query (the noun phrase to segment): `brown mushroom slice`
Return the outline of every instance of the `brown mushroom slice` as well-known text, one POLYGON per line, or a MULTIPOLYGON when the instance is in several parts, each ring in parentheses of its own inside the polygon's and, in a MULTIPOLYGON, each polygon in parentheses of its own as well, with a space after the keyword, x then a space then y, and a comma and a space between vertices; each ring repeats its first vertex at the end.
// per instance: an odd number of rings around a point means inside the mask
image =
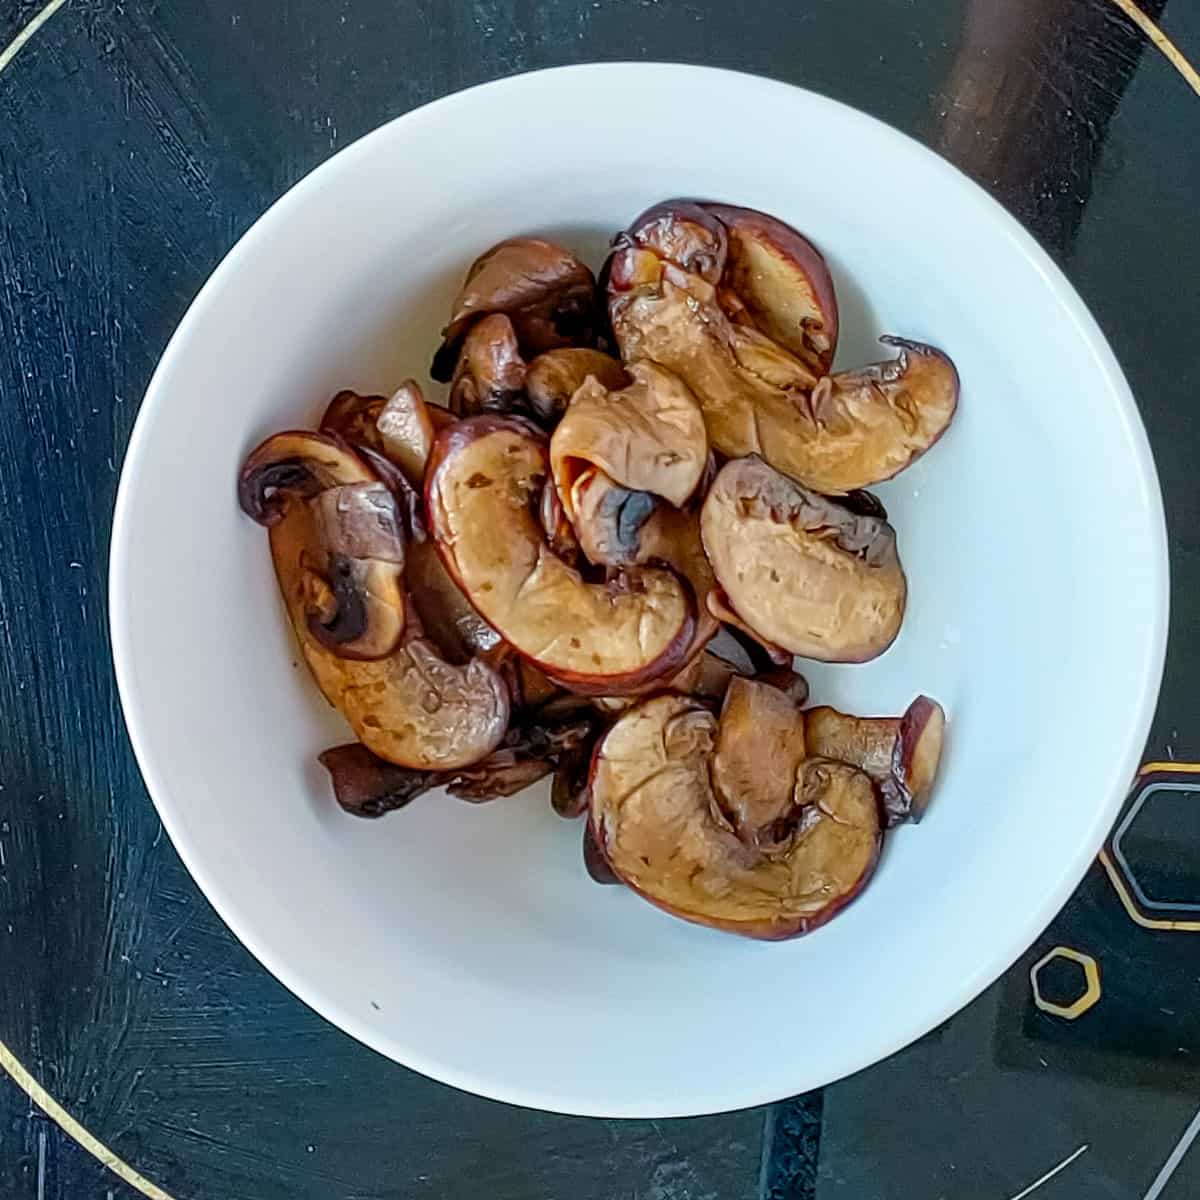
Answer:
POLYGON ((590 583, 550 550, 537 510, 549 473, 549 456, 544 436, 531 424, 514 417, 482 416, 463 421, 439 435, 426 477, 426 510, 434 539, 447 569, 479 613, 512 646, 552 678, 571 689, 593 695, 623 694, 670 675, 681 665, 695 629, 695 604, 689 588, 670 570, 638 569, 607 583, 590 583))
POLYGON ((806 490, 754 456, 727 463, 715 480, 701 512, 701 530, 705 551, 732 610, 753 630, 790 653, 821 661, 856 662, 875 658, 889 647, 899 631, 906 600, 906 580, 898 557, 894 530, 885 520, 853 513, 832 499, 806 490))
POLYGON ((709 650, 705 650, 695 656, 685 668, 669 681, 668 686, 670 690, 703 699, 722 701, 732 680, 742 676, 742 672, 736 664, 709 650))
POLYGON ((549 761, 522 757, 512 750, 498 749, 479 764, 456 772, 447 785, 447 793, 457 799, 478 804, 518 794, 552 773, 555 769, 553 763, 549 761))
POLYGON ((375 483, 377 476, 344 442, 333 436, 305 431, 286 431, 268 438, 249 454, 239 475, 238 492, 239 503, 244 512, 258 523, 268 527, 281 520, 292 499, 308 499, 327 488, 344 484, 375 483))
POLYGON ((593 377, 607 390, 616 391, 628 385, 629 379, 620 361, 598 350, 580 347, 569 347, 550 351, 536 357, 528 366, 525 381, 527 399, 536 416, 549 423, 556 422, 565 412, 573 396, 589 377, 593 377))
POLYGON ((565 714, 590 708, 588 700, 565 692, 543 672, 524 659, 515 658, 521 708, 540 709, 558 699, 562 703, 552 712, 565 714))
POLYGON ((317 541, 306 559, 304 577, 309 601, 308 630, 317 640, 340 657, 366 660, 382 658, 395 648, 404 632, 406 612, 403 584, 406 545, 392 491, 381 482, 338 485, 321 491, 309 501, 317 541))
POLYGON ((410 606, 415 609, 427 636, 431 638, 451 663, 463 664, 478 655, 493 655, 502 644, 502 638, 478 613, 448 573, 433 543, 412 543, 408 549, 405 577, 410 606))
POLYGON ((375 424, 381 440, 381 451, 403 471, 409 482, 419 489, 422 485, 425 467, 437 432, 452 422, 453 415, 445 409, 427 402, 419 385, 413 379, 403 383, 379 411, 375 424))
POLYGON ((439 785, 439 777, 432 772, 397 766, 380 758, 360 743, 352 743, 331 748, 319 755, 319 760, 329 773, 336 801, 343 810, 355 816, 374 819, 406 806, 419 796, 439 785))
POLYGON ((526 364, 521 355, 515 330, 508 316, 496 312, 479 320, 465 336, 450 390, 450 410, 459 417, 476 415, 483 412, 508 412, 523 406, 526 374, 526 364))
POLYGON ((710 775, 719 808, 742 840, 756 845, 771 846, 780 841, 791 811, 797 769, 806 755, 804 717, 796 703, 783 692, 767 684, 735 676, 729 683, 720 715, 710 775))
POLYGON ((350 444, 366 445, 380 449, 376 420, 387 401, 386 397, 376 394, 362 394, 346 389, 335 394, 323 413, 319 426, 320 433, 338 437, 350 444))
POLYGON ((707 467, 708 449, 704 419, 694 395, 676 375, 649 362, 637 362, 627 368, 633 382, 619 391, 610 391, 593 375, 578 389, 550 441, 550 457, 554 481, 568 516, 574 518, 570 490, 576 478, 590 466, 596 466, 620 486, 662 497, 679 507, 692 496, 707 467))
POLYGON ((894 476, 927 451, 946 432, 957 408, 960 381, 954 363, 940 350, 924 344, 887 335, 879 340, 900 350, 897 358, 825 377, 815 387, 810 401, 817 429, 805 433, 802 444, 792 448, 782 447, 773 461, 785 471, 789 460, 798 464, 792 472, 808 486, 830 494, 860 489, 894 476))
POLYGON ((696 276, 686 276, 672 268, 665 268, 647 251, 617 251, 610 277, 610 319, 624 361, 648 360, 673 372, 683 380, 701 405, 710 446, 728 458, 769 451, 760 425, 767 420, 773 427, 811 424, 807 399, 818 378, 806 365, 753 328, 733 324, 719 306, 715 291, 696 276), (641 256, 635 264, 622 262, 621 254, 641 256))
POLYGON ((551 792, 551 807, 563 819, 574 819, 586 813, 589 800, 589 780, 592 745, 590 744, 566 757, 555 770, 551 792))
POLYGON ((660 908, 692 922, 757 938, 782 939, 806 933, 830 919, 860 892, 877 864, 881 838, 876 800, 870 778, 850 766, 819 758, 802 761, 795 776, 788 833, 767 853, 738 839, 718 813, 708 770, 717 736, 717 720, 708 709, 683 696, 660 696, 642 703, 619 719, 599 745, 593 761, 590 812, 591 829, 601 858, 626 885, 660 908))
POLYGON ((697 601, 697 619, 687 658, 694 658, 720 630, 720 619, 708 607, 708 599, 717 591, 717 583, 701 540, 699 512, 679 510, 661 503, 641 530, 638 562, 665 564, 687 580, 697 601))
POLYGON ((311 574, 304 565, 319 544, 313 513, 308 505, 294 504, 270 530, 271 553, 284 600, 305 659, 320 690, 348 721, 359 741, 380 757, 399 766, 423 770, 444 770, 467 766, 485 757, 503 740, 509 719, 509 694, 501 676, 478 658, 461 667, 447 663, 430 640, 410 635, 387 657, 366 662, 342 658, 315 639, 309 628, 311 574))
POLYGON ((935 700, 919 695, 900 718, 863 718, 847 715, 825 705, 806 712, 805 735, 808 752, 851 764, 866 772, 877 784, 889 827, 906 820, 919 821, 925 812, 940 761, 945 729, 945 712, 935 700))
POLYGON ((245 512, 271 529, 293 509, 312 503, 312 540, 299 573, 310 634, 341 657, 363 659, 380 658, 394 650, 404 630, 406 614, 401 580, 404 562, 404 533, 394 497, 363 459, 337 438, 320 434, 289 432, 267 439, 246 460, 239 481, 239 500, 245 512))
POLYGON ((726 270, 727 236, 725 224, 710 206, 683 199, 675 199, 656 204, 641 214, 618 240, 618 245, 629 243, 644 248, 715 286, 726 270))
POLYGON ((355 446, 365 447, 385 457, 402 472, 409 483, 419 489, 423 479, 425 463, 438 430, 453 422, 453 415, 440 406, 427 402, 419 385, 413 380, 406 380, 390 398, 378 395, 361 395, 352 391, 343 391, 336 394, 325 411, 320 426, 322 433, 334 435, 355 446))
POLYGON ((720 302, 721 294, 698 277, 685 274, 647 250, 628 248, 615 251, 609 276, 609 308, 614 334, 625 361, 650 360, 680 375, 701 404, 711 446, 728 458, 756 453, 809 488, 828 493, 848 492, 890 478, 931 446, 948 426, 958 401, 958 375, 948 357, 933 348, 900 339, 883 339, 901 349, 898 359, 819 379, 811 366, 753 325, 733 322, 720 302))
POLYGON ((723 223, 728 239, 728 258, 720 284, 731 291, 760 330, 822 375, 829 371, 836 349, 839 327, 838 307, 833 282, 823 256, 807 238, 780 220, 758 211, 729 205, 705 204, 704 208, 723 223))
POLYGON ((566 249, 539 238, 512 238, 497 244, 476 260, 452 306, 451 320, 443 332, 444 341, 435 358, 431 371, 435 380, 450 382, 467 330, 479 319, 493 313, 503 313, 511 319, 526 358, 564 346, 589 344, 594 337, 596 324, 595 280, 590 270, 566 249))
POLYGON ((376 818, 405 806, 416 797, 436 787, 445 787, 449 795, 475 804, 517 794, 554 771, 571 756, 585 754, 585 759, 596 734, 591 720, 539 724, 535 721, 510 729, 500 746, 472 765, 445 770, 412 769, 386 762, 360 743, 334 747, 318 757, 329 772, 338 804, 354 816, 376 818))
POLYGON ((453 772, 446 780, 448 793, 457 798, 479 803, 515 794, 555 771, 572 756, 586 751, 594 737, 595 720, 574 714, 563 720, 548 719, 542 712, 526 715, 509 730, 501 746, 486 758, 473 766, 453 772))

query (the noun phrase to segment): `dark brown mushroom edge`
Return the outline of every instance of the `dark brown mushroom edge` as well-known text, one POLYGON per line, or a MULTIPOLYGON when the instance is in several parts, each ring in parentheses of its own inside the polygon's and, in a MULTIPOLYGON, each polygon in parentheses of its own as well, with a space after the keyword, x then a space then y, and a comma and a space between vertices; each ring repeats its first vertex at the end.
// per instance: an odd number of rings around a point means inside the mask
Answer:
POLYGON ((378 818, 433 792, 476 804, 544 787, 550 814, 582 821, 582 867, 596 883, 623 885, 665 911, 701 926, 774 941, 818 928, 860 894, 879 862, 884 831, 922 818, 934 789, 947 728, 942 706, 921 694, 898 716, 861 717, 811 702, 803 661, 862 662, 883 654, 902 630, 908 587, 886 508, 868 488, 896 475, 945 435, 959 403, 960 377, 947 354, 919 341, 884 336, 893 359, 834 371, 841 321, 833 278, 817 245, 788 223, 749 208, 703 200, 668 200, 645 211, 617 236, 598 278, 571 250, 534 236, 508 238, 476 258, 453 302, 427 386, 409 378, 378 394, 342 390, 329 401, 316 431, 285 430, 248 453, 238 480, 240 507, 264 528, 289 620, 317 688, 342 715, 355 739, 321 753, 336 804, 352 816, 378 818))

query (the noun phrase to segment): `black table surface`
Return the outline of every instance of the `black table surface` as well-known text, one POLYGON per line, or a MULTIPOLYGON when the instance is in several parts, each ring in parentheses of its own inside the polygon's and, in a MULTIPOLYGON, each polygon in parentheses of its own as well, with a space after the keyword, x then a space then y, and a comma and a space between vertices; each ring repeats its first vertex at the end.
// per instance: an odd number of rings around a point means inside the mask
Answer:
MULTIPOLYGON (((1189 687, 1199 668, 1200 507, 1191 455, 1199 450, 1200 82, 1185 56, 1200 57, 1200 8, 1186 0, 976 0, 411 0, 5 0, 0 3, 0 1071, 0 1198, 19 1200, 125 1200, 142 1195, 186 1200, 338 1200, 486 1196, 502 1200, 779 1200, 1186 1199, 1200 1192, 1200 1033, 1200 839, 1199 720, 1189 687), (1158 461, 1172 539, 1173 627, 1160 709, 1119 830, 1062 913, 1017 966, 966 1010, 907 1050, 851 1079, 762 1110, 684 1121, 592 1121, 527 1112, 461 1094, 389 1063, 324 1023, 265 973, 218 920, 165 839, 129 748, 117 702, 106 633, 105 572, 112 506, 124 448, 152 367, 192 297, 223 253, 271 201, 324 158, 383 121, 457 88, 520 70, 593 59, 685 60, 739 68, 795 82, 848 102, 927 142, 978 179, 1028 226, 1066 270, 1110 338, 1136 393, 1158 461)), ((1096 514, 1096 553, 1104 553, 1104 513, 1096 514)))

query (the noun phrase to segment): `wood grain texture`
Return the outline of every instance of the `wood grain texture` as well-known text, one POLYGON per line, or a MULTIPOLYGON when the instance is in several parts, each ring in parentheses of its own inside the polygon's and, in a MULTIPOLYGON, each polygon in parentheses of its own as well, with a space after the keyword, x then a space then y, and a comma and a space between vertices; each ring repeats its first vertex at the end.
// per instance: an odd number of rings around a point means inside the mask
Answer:
MULTIPOLYGON (((119 463, 144 386, 175 324, 214 265, 263 208, 319 161, 388 118, 456 88, 515 71, 588 59, 680 59, 753 70, 823 90, 944 148, 1026 219, 1068 270, 1105 327, 1143 403, 1171 513, 1176 596, 1200 595, 1200 498, 1194 486, 1197 376, 1191 345, 1200 250, 1194 235, 1195 159, 1179 132, 1192 126, 1161 58, 1149 63, 1110 0, 1070 0, 1060 7, 1071 33, 1039 42, 1033 83, 1038 101, 1021 106, 1034 153, 988 154, 970 124, 952 129, 947 113, 970 100, 961 70, 973 5, 956 0, 814 0, 782 10, 771 0, 551 0, 260 0, 169 4, 146 0, 71 0, 0 78, 0 685, 0 1036, 78 1120, 180 1200, 354 1200, 477 1195, 516 1200, 808 1198, 812 1184, 819 1101, 692 1122, 593 1122, 534 1114, 467 1097, 397 1068, 334 1031, 269 978, 219 923, 163 836, 128 749, 111 678, 104 609, 107 544, 119 463)), ((17 1200, 127 1200, 120 1184, 67 1142, 0 1078, 0 1196, 17 1200)), ((879 1115, 869 1076, 829 1089, 821 1196, 883 1197, 941 1166, 935 1144, 907 1157, 904 1175, 874 1157, 875 1175, 849 1172, 879 1115), (876 1191, 835 1190, 847 1178, 867 1179, 876 1191)), ((1154 742, 1163 757, 1200 733, 1184 726, 1200 642, 1177 625, 1154 742)), ((928 1072, 892 1075, 896 1108, 927 1098, 958 1060, 946 1052, 928 1072)), ((938 1030, 921 1050, 950 1046, 990 1064, 987 1030, 964 1018, 962 1040, 938 1030)), ((22 0, 0 13, 0 40, 37 8, 22 0)), ((969 1136, 942 1107, 942 1141, 969 1136)), ((1194 19, 1175 34, 1200 46, 1194 19)))

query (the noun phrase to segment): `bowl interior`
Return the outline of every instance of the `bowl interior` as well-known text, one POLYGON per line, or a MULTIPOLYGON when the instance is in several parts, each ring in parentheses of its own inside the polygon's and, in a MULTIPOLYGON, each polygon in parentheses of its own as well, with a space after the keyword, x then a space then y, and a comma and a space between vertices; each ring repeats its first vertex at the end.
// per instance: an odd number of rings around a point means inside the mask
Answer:
POLYGON ((389 125, 332 160, 276 205, 221 266, 180 326, 149 391, 124 471, 113 546, 113 642, 128 722, 148 784, 175 844, 224 919, 275 974, 332 1021, 395 1059, 456 1085, 511 1101, 581 1113, 664 1116, 746 1106, 820 1085, 885 1055, 943 1020, 1007 967, 1063 903, 1105 833, 1141 750, 1161 669, 1166 587, 1162 517, 1152 463, 1126 386, 1097 329, 1063 278, 1008 216, 948 165, 885 126, 817 96, 763 80, 691 68, 613 66, 547 72, 464 93, 389 125), (860 712, 898 713, 919 690, 939 698, 951 720, 943 777, 925 822, 890 835, 878 875, 862 897, 829 926, 797 942, 765 946, 683 925, 618 889, 592 886, 580 862, 580 827, 551 813, 544 789, 479 808, 431 795, 381 823, 353 821, 335 809, 315 754, 348 734, 309 682, 285 624, 262 532, 236 510, 235 475, 247 449, 278 428, 311 425, 334 390, 386 391, 426 370, 458 279, 473 256, 500 237, 531 231, 562 239, 599 267, 608 236, 651 201, 690 193, 760 207, 804 229, 829 256, 842 308, 841 364, 889 356, 874 340, 885 331, 937 343, 955 358, 964 384, 959 417, 942 444, 880 492, 891 513, 911 588, 906 624, 894 648, 871 665, 811 669, 814 697, 860 712))

